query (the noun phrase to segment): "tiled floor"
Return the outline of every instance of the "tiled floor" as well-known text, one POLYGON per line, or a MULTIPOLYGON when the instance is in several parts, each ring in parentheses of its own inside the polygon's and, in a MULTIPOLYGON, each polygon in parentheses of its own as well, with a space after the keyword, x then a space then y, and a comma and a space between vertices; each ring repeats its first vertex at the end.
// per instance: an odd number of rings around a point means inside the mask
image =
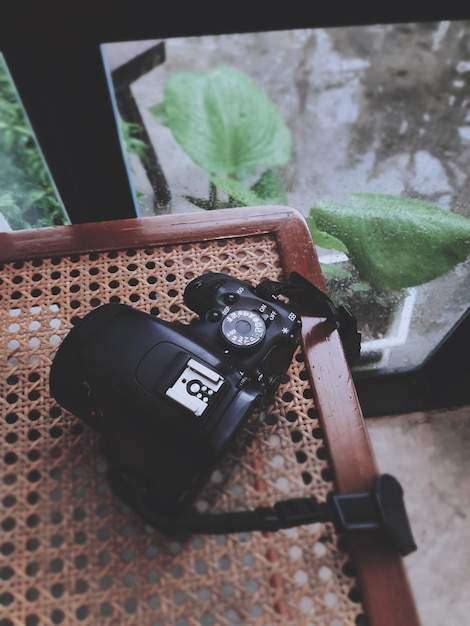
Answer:
POLYGON ((406 557, 405 562, 423 626, 466 626, 470 621, 470 406, 454 410, 367 419, 367 423, 380 471, 394 474, 404 488, 406 504, 412 527, 418 546, 418 551, 406 557))

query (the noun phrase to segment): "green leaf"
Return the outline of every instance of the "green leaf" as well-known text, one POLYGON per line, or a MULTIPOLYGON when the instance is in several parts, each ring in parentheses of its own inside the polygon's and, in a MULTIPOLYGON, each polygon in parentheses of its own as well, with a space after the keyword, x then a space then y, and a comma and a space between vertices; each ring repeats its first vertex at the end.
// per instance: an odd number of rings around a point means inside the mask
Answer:
POLYGON ((325 277, 337 278, 342 279, 347 279, 351 275, 349 271, 340 267, 335 264, 325 263, 320 262, 320 266, 325 277))
POLYGON ((233 179, 216 177, 212 177, 211 182, 220 190, 224 192, 228 195, 232 202, 231 206, 255 206, 269 203, 252 191, 244 186, 244 185, 233 179))
POLYGON ((0 208, 8 207, 14 204, 14 198, 12 193, 10 192, 5 192, 5 191, 0 193, 0 208))
POLYGON ((2 205, 2 213, 7 221, 9 225, 13 230, 30 228, 32 225, 25 219, 23 215, 23 211, 15 204, 11 204, 8 206, 2 205))
POLYGON ((150 112, 160 124, 167 126, 168 122, 166 113, 165 104, 164 102, 160 102, 148 108, 150 112))
POLYGON ((229 199, 227 206, 251 206, 275 204, 287 204, 287 200, 281 180, 272 170, 267 170, 260 178, 255 185, 250 188, 245 187, 243 184, 231 178, 211 177, 211 183, 215 185, 217 189, 224 192, 228 195, 229 199))
POLYGON ((359 281, 351 285, 352 290, 355 292, 359 292, 363 293, 368 292, 371 290, 371 285, 367 282, 363 281, 359 281))
POLYGON ((319 230, 311 213, 310 215, 306 217, 306 221, 315 244, 326 249, 333 249, 348 254, 348 250, 345 244, 339 239, 324 231, 319 230))
POLYGON ((425 283, 449 271, 470 255, 470 219, 434 206, 423 201, 379 194, 352 194, 350 206, 345 206, 331 202, 323 202, 312 208, 310 214, 319 228, 344 241, 348 249, 349 256, 363 279, 379 290, 400 289, 425 283))
POLYGON ((145 142, 134 135, 139 134, 142 130, 142 126, 137 123, 131 123, 120 119, 120 128, 127 152, 136 155, 143 160, 147 157, 148 147, 145 142))
POLYGON ((279 204, 284 205, 288 204, 287 195, 282 180, 274 170, 270 169, 264 172, 259 179, 250 189, 258 196, 263 199, 265 204, 279 204))
MULTIPOLYGON (((285 165, 289 161, 291 145, 290 133, 273 104, 249 77, 236 69, 220 66, 203 73, 176 73, 169 77, 164 90, 164 108, 165 122, 182 149, 202 168, 212 174, 237 177, 255 172, 260 166, 269 167, 285 165)), ((150 108, 151 113, 161 118, 162 106, 150 108)))
POLYGON ((204 198, 200 198, 193 196, 189 195, 185 195, 184 198, 189 202, 202 209, 209 210, 211 210, 218 207, 214 205, 213 201, 204 198))

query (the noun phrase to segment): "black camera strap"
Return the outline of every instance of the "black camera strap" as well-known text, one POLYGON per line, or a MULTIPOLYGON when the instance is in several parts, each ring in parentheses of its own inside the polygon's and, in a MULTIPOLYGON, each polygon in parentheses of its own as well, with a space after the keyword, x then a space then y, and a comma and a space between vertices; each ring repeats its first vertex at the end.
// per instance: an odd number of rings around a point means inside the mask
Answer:
POLYGON ((292 271, 287 282, 280 282, 268 280, 261 281, 256 288, 256 294, 266 300, 275 299, 280 295, 284 295, 297 304, 308 314, 323 317, 334 322, 337 326, 344 348, 346 356, 350 364, 359 358, 361 347, 361 335, 357 328, 357 320, 349 308, 344 305, 336 306, 328 295, 298 273, 292 271))
POLYGON ((133 498, 133 504, 147 521, 164 533, 172 536, 184 534, 223 534, 258 531, 269 532, 315 523, 332 522, 337 532, 381 530, 389 544, 403 556, 415 551, 417 547, 414 540, 403 500, 403 489, 396 479, 388 474, 378 475, 370 492, 343 494, 330 493, 326 501, 320 503, 314 496, 288 499, 278 502, 271 507, 259 507, 253 510, 216 513, 206 513, 190 512, 179 515, 166 515, 158 512, 158 507, 144 487, 131 475, 121 475, 121 491, 127 481, 127 494, 133 498))

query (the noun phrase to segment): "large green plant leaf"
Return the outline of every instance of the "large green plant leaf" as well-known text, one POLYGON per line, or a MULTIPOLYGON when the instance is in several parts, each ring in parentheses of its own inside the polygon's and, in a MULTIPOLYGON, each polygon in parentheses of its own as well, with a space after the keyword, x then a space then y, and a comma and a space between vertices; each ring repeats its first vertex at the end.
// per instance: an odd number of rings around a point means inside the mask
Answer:
POLYGON ((311 215, 317 226, 345 243, 350 257, 363 279, 368 281, 375 288, 380 290, 399 289, 425 283, 447 272, 470 256, 470 219, 418 200, 378 194, 352 194, 349 207, 329 202, 322 202, 311 209, 311 215))
POLYGON ((221 66, 202 73, 176 73, 168 78, 164 91, 164 101, 149 109, 160 122, 164 121, 183 150, 201 167, 212 174, 240 178, 249 174, 254 174, 259 166, 268 167, 285 165, 289 159, 291 146, 290 133, 270 99, 261 91, 249 77, 235 69, 221 66))
POLYGON ((306 221, 315 244, 326 249, 330 249, 339 251, 348 254, 348 250, 344 242, 328 233, 324 231, 319 230, 311 213, 310 215, 306 217, 306 221))

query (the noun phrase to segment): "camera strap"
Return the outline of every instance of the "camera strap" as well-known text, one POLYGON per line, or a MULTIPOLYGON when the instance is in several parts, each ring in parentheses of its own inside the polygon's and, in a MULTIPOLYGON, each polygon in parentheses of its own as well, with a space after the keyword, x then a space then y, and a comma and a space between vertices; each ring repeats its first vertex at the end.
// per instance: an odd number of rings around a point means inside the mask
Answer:
MULTIPOLYGON (((270 506, 264 506, 249 510, 207 513, 194 510, 176 514, 161 509, 161 505, 152 494, 152 490, 142 478, 128 469, 120 468, 111 473, 110 480, 118 494, 138 511, 147 522, 169 537, 181 538, 193 534, 225 534, 257 531, 270 532, 317 523, 332 523, 337 532, 356 531, 378 531, 393 549, 404 555, 417 549, 413 537, 403 500, 403 491, 396 478, 387 474, 377 476, 372 490, 368 492, 345 494, 330 493, 325 501, 320 501, 314 496, 287 499, 270 506)), ((281 294, 299 306, 304 314, 325 318, 335 324, 342 340, 346 356, 351 362, 360 356, 361 336, 357 329, 357 320, 345 305, 336 306, 329 296, 296 272, 292 272, 287 282, 264 280, 255 289, 256 295, 266 300, 276 300, 281 294)))
POLYGON ((128 487, 133 496, 134 502, 143 517, 162 532, 173 536, 183 534, 223 534, 258 531, 269 532, 315 523, 332 522, 337 532, 379 530, 392 548, 404 556, 417 549, 412 533, 404 503, 402 487, 394 477, 388 474, 381 474, 376 477, 373 489, 369 492, 346 494, 338 494, 330 493, 326 501, 320 503, 314 496, 288 499, 278 502, 271 507, 259 507, 253 510, 216 513, 187 512, 181 515, 166 515, 158 512, 158 507, 141 484, 136 485, 131 475, 121 476, 121 480, 128 481, 128 487))
POLYGON ((359 358, 361 347, 361 335, 357 328, 357 320, 349 308, 344 305, 336 306, 328 295, 298 273, 292 271, 287 282, 280 282, 268 280, 261 281, 255 290, 256 294, 266 300, 275 299, 280 295, 284 295, 297 304, 308 314, 323 317, 334 322, 338 329, 344 348, 347 359, 351 363, 359 358))

